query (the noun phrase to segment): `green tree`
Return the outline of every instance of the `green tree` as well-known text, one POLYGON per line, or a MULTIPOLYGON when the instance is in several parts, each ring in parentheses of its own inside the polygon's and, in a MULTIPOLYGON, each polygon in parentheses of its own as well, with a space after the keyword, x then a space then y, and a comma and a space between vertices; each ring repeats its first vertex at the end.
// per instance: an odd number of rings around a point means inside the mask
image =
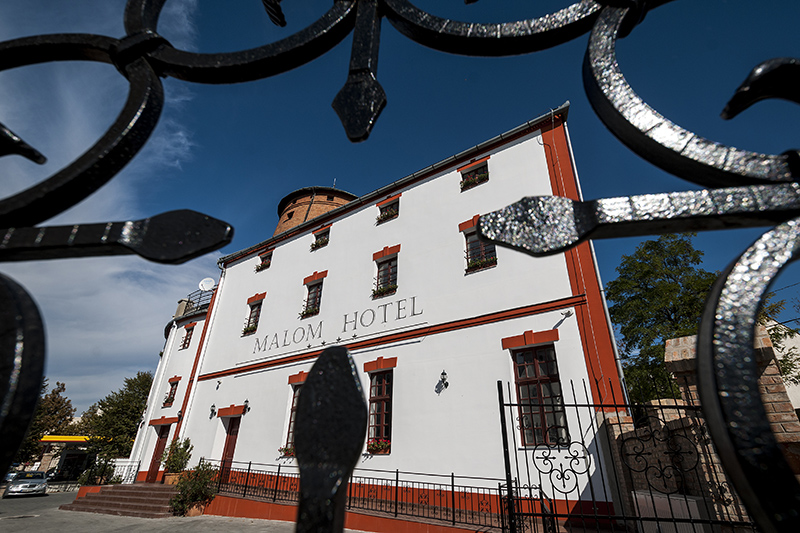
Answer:
POLYGON ((59 382, 48 392, 48 379, 44 377, 42 385, 39 402, 36 408, 27 437, 23 442, 15 458, 15 462, 25 462, 36 459, 41 451, 40 439, 45 435, 56 435, 68 433, 69 427, 75 412, 70 399, 63 394, 66 390, 66 384, 59 382))
POLYGON ((90 446, 95 453, 104 458, 112 458, 129 457, 141 419, 142 414, 146 407, 148 395, 151 387, 153 378, 151 372, 138 372, 136 376, 124 379, 124 385, 120 390, 111 393, 92 406, 83 414, 81 423, 88 430, 90 446))
MULTIPOLYGON (((794 343, 787 343, 799 334, 798 330, 780 322, 779 315, 785 310, 786 300, 774 300, 775 294, 771 292, 767 294, 759 314, 758 322, 766 327, 775 351, 777 362, 785 384, 800 385, 800 353, 794 343)), ((795 311, 800 311, 800 302, 795 301, 794 307, 795 311)))
POLYGON ((706 296, 718 275, 698 267, 704 254, 693 247, 692 240, 695 234, 667 234, 640 244, 632 255, 624 256, 617 268, 618 278, 605 285, 611 320, 622 336, 620 345, 624 371, 631 400, 639 402, 649 400, 664 394, 675 395, 672 380, 664 365, 665 340, 672 338, 696 334, 706 296))

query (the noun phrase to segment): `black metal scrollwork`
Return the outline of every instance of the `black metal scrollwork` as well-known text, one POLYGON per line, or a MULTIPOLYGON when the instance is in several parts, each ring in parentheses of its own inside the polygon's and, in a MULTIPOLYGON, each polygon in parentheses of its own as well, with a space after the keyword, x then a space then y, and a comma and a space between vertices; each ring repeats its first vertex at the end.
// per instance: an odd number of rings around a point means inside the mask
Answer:
POLYGON ((561 445, 538 445, 532 453, 533 463, 540 473, 548 476, 553 489, 563 494, 570 494, 578 488, 580 476, 588 473, 592 463, 590 453, 583 443, 576 441, 561 445))
MULTIPOLYGON (((163 99, 159 75, 202 83, 237 83, 274 76, 318 58, 354 31, 348 81, 332 102, 350 140, 361 141, 369 135, 388 98, 377 80, 380 28, 383 17, 408 38, 436 50, 476 56, 500 56, 528 53, 558 45, 591 31, 583 68, 586 93, 598 116, 626 146, 655 165, 695 184, 726 189, 600 200, 578 203, 552 198, 525 199, 503 211, 481 218, 480 233, 496 242, 537 255, 553 254, 584 239, 737 226, 783 224, 768 232, 729 267, 709 299, 698 342, 701 394, 711 433, 737 489, 764 532, 800 530, 800 485, 792 476, 769 429, 754 380, 755 364, 751 355, 756 312, 771 280, 795 255, 799 234, 797 216, 800 156, 794 149, 778 155, 749 152, 704 139, 668 120, 639 98, 624 78, 614 55, 617 40, 634 30, 647 13, 670 0, 581 0, 553 14, 533 19, 490 24, 460 22, 433 16, 406 0, 335 0, 332 7, 310 26, 272 44, 233 53, 199 54, 178 50, 156 32, 164 0, 128 0, 124 15, 126 37, 119 39, 95 35, 45 35, 0 43, 0 70, 49 61, 84 60, 112 63, 131 83, 127 103, 114 123, 95 145, 63 170, 23 192, 0 201, 1 260, 137 253, 156 261, 179 262, 229 243, 233 230, 226 224, 203 215, 180 212, 138 221, 66 228, 32 228, 87 197, 113 177, 144 146, 160 115, 163 99), (192 244, 173 252, 175 235, 188 237, 192 244), (165 221, 174 227, 166 235, 157 228, 165 221)), ((0 432, 4 437, 0 450, 0 469, 6 469, 32 415, 43 368, 44 348, 41 320, 31 298, 13 281, 1 278, 0 293, 3 330, 0 340, 0 432)), ((778 58, 759 65, 733 96, 723 115, 727 119, 762 98, 784 98, 797 102, 798 61, 778 58)), ((0 155, 19 154, 41 164, 45 156, 0 124, 0 155)), ((272 22, 280 26, 287 24, 278 0, 261 0, 272 22)), ((338 450, 355 443, 321 442, 338 450)))

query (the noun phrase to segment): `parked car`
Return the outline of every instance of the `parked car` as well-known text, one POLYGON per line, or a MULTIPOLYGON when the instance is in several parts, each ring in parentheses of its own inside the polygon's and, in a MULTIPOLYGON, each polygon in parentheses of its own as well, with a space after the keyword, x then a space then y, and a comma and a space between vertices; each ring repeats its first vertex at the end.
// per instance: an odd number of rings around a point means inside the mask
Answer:
POLYGON ((8 483, 12 481, 16 475, 18 473, 17 472, 12 470, 7 473, 4 480, 4 483, 8 483))
POLYGON ((4 492, 2 497, 6 498, 10 496, 25 495, 45 495, 48 487, 46 473, 41 471, 30 471, 26 472, 21 472, 16 475, 4 492))

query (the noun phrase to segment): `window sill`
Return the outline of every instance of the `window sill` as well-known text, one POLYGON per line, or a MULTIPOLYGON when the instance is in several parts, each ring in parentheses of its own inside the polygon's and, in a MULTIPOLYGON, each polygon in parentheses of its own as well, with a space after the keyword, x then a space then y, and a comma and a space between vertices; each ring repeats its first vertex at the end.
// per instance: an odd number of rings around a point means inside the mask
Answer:
POLYGON ((255 273, 260 272, 269 269, 270 265, 270 263, 260 263, 262 264, 257 264, 255 267, 255 273))
POLYGON ((255 333, 256 333, 257 329, 253 329, 251 330, 247 330, 243 331, 241 335, 242 337, 249 336, 255 333))
POLYGON ((391 216, 381 217, 377 217, 376 221, 376 225, 380 225, 389 221, 399 218, 399 214, 395 214, 391 216))
POLYGON ((495 260, 495 262, 470 268, 465 269, 465 275, 468 275, 477 272, 493 268, 497 266, 497 262, 495 260))
POLYGON ((369 452, 370 451, 365 452, 365 455, 373 456, 378 455, 389 455, 391 454, 391 450, 387 450, 383 451, 369 452))
POLYGON ((388 289, 381 289, 373 290, 372 297, 373 300, 378 299, 396 294, 397 290, 396 285, 394 288, 388 289))
POLYGON ((489 181, 488 177, 478 181, 463 181, 463 179, 460 183, 460 191, 463 192, 474 188, 480 185, 489 181))
POLYGON ((162 404, 162 408, 167 408, 172 407, 172 406, 174 402, 170 401, 172 402, 166 402, 162 404))
POLYGON ((299 319, 303 319, 318 315, 319 314, 319 310, 318 309, 314 310, 304 311, 299 314, 299 319))

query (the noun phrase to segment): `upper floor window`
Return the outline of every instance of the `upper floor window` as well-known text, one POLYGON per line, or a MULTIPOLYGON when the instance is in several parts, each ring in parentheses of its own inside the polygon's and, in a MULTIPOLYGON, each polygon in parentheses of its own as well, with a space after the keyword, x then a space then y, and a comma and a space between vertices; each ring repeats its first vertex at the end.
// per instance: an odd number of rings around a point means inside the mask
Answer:
POLYGON ((304 303, 303 308, 300 314, 300 318, 304 318, 318 314, 320 310, 323 282, 329 271, 326 270, 321 272, 316 271, 311 275, 305 278, 303 282, 307 290, 307 297, 304 303))
POLYGON ((389 453, 391 449, 393 380, 393 369, 369 373, 370 389, 367 450, 370 453, 389 453))
POLYGON ((318 282, 307 285, 307 296, 301 316, 301 318, 317 315, 320 310, 322 291, 323 283, 321 280, 318 282))
POLYGON ((330 238, 330 231, 329 227, 321 229, 315 232, 314 233, 315 240, 311 243, 311 249, 312 251, 323 247, 328 245, 330 238))
POLYGON ((260 254, 259 255, 260 262, 255 266, 255 271, 258 272, 268 269, 271 265, 272 259, 272 251, 268 251, 260 254))
POLYGON ((247 300, 247 303, 249 307, 242 333, 243 336, 251 334, 257 330, 263 301, 266 295, 266 292, 260 293, 254 295, 247 300))
POLYGON ((397 289, 397 256, 396 256, 377 262, 377 273, 375 287, 372 293, 373 298, 375 298, 395 293, 397 289))
POLYGON ((488 181, 489 179, 488 161, 489 157, 484 158, 457 169, 461 174, 462 178, 460 183, 460 187, 462 192, 475 187, 488 181))
POLYGON ((569 444, 569 435, 567 427, 566 417, 554 346, 552 344, 512 350, 519 409, 520 426, 523 446, 534 446, 540 444, 548 444, 565 445, 569 444))
POLYGON ((476 230, 480 215, 476 215, 458 225, 459 231, 464 234, 465 242, 466 273, 470 273, 497 265, 497 257, 494 243, 479 240, 476 230))
POLYGON ((481 241, 474 230, 470 232, 465 232, 466 250, 466 272, 468 273, 491 267, 496 266, 497 262, 496 249, 494 243, 481 241))
POLYGON ((244 326, 242 333, 242 335, 246 335, 254 333, 257 330, 262 306, 262 301, 257 301, 259 302, 254 303, 249 306, 249 313, 244 326))
POLYGON ((181 378, 178 376, 174 376, 168 380, 170 387, 165 397, 162 407, 170 407, 174 402, 179 382, 181 378))
POLYGON ((194 325, 185 327, 185 331, 184 336, 179 347, 180 350, 187 349, 190 345, 191 339, 193 335, 194 325))
POLYGON ((380 224, 398 217, 399 216, 400 194, 397 195, 382 201, 376 204, 379 210, 379 214, 376 218, 376 223, 380 224))

